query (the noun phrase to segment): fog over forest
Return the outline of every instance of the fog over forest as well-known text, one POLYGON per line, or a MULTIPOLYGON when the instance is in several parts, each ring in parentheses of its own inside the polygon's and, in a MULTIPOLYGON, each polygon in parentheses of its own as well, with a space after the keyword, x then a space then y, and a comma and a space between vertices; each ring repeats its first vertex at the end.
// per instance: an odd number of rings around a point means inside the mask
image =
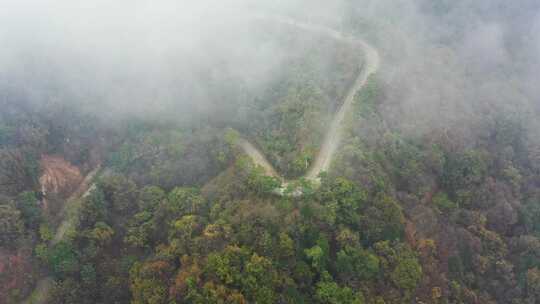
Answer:
POLYGON ((540 304, 540 0, 181 0, 146 1, 0 0, 0 303, 61 304, 125 303, 140 304, 204 303, 429 304, 540 304))
POLYGON ((148 110, 170 116, 170 106, 178 110, 174 116, 193 111, 211 111, 212 106, 223 102, 208 94, 208 78, 244 90, 254 90, 276 75, 286 49, 266 40, 254 28, 253 15, 257 13, 283 14, 339 26, 349 23, 353 13, 364 32, 385 52, 384 81, 392 86, 389 115, 406 126, 415 121, 429 127, 439 123, 441 110, 450 124, 475 117, 463 117, 481 103, 490 107, 519 107, 529 112, 536 110, 532 102, 538 94, 537 86, 540 42, 540 3, 525 0, 515 4, 504 1, 460 1, 457 5, 447 1, 432 2, 417 0, 383 1, 263 1, 232 0, 222 1, 163 1, 158 5, 143 1, 93 1, 87 4, 68 1, 3 1, 1 39, 0 67, 3 91, 40 105, 53 102, 75 103, 91 110, 97 106, 113 109, 115 113, 148 114, 148 110))

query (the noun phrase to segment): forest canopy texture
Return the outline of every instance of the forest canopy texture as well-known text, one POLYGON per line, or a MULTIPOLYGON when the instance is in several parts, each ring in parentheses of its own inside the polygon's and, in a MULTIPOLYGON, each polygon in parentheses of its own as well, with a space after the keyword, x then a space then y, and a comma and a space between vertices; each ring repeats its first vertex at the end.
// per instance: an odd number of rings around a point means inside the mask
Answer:
POLYGON ((71 1, 8 1, 0 12, 0 168, 0 303, 122 303, 143 304, 202 303, 439 304, 540 304, 540 134, 540 2, 531 0, 426 0, 252 1, 241 0, 165 1, 153 4, 142 1, 96 1, 84 4, 71 1), (315 181, 303 178, 316 161, 334 118, 371 60, 355 39, 366 40, 380 55, 380 66, 353 95, 353 102, 340 127, 340 141, 329 167, 315 181), (247 142, 265 157, 275 177, 241 145, 247 142))

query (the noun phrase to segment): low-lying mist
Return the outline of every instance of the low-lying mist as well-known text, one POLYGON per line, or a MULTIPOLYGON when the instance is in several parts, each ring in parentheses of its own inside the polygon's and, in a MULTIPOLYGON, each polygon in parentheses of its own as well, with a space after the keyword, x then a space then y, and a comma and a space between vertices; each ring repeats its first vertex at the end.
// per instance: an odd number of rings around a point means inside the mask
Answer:
POLYGON ((80 105, 88 109, 118 114, 148 114, 148 109, 154 113, 167 112, 172 106, 181 111, 195 111, 205 107, 205 85, 200 78, 203 73, 225 69, 229 77, 238 77, 244 81, 265 77, 266 69, 275 65, 280 55, 272 50, 267 50, 255 43, 257 39, 250 30, 248 17, 237 12, 239 8, 226 8, 206 0, 198 4, 164 2, 159 5, 152 5, 144 1, 122 2, 95 1, 85 4, 68 1, 23 1, 9 4, 1 14, 3 26, 0 38, 4 46, 0 58, 3 85, 33 103, 64 102, 80 105))
POLYGON ((436 1, 416 0, 264 1, 230 0, 224 1, 162 1, 156 4, 145 1, 95 1, 84 3, 69 1, 3 1, 0 13, 0 84, 3 103, 14 104, 25 103, 37 108, 53 104, 68 104, 99 115, 109 120, 132 115, 183 122, 216 112, 234 116, 239 106, 248 103, 278 75, 288 51, 287 47, 279 44, 253 16, 259 14, 277 14, 328 25, 344 31, 369 38, 383 55, 380 77, 388 91, 381 110, 388 122, 399 129, 417 134, 429 133, 433 129, 456 128, 456 132, 465 137, 481 118, 478 114, 506 109, 533 122, 538 108, 538 93, 540 37, 540 4, 533 0, 514 3, 506 1, 436 1))
POLYGON ((425 134, 435 130, 450 130, 459 138, 476 137, 483 119, 499 111, 515 115, 524 121, 534 122, 538 114, 538 66, 540 62, 538 50, 540 35, 537 29, 540 18, 540 4, 536 1, 522 1, 515 3, 504 1, 407 1, 366 1, 361 5, 351 2, 350 8, 359 19, 351 21, 360 24, 358 33, 362 34, 362 26, 367 29, 383 54, 383 71, 380 76, 386 84, 388 96, 383 112, 386 116, 386 121, 402 130, 415 134, 425 134))
POLYGON ((540 87, 540 0, 182 0, 145 1, 0 0, 0 303, 14 303, 48 297, 64 303, 192 303, 411 303, 540 303, 540 87))

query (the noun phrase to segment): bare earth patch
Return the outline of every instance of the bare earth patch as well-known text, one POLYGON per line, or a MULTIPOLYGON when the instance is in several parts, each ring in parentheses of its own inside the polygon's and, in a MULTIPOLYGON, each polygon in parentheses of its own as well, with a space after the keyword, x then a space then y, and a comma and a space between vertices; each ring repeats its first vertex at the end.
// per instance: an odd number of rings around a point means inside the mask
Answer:
POLYGON ((39 181, 40 181, 41 189, 44 195, 51 194, 56 194, 66 198, 74 191, 75 191, 83 180, 83 176, 78 168, 70 163, 60 156, 43 155, 40 162, 43 171, 39 181))

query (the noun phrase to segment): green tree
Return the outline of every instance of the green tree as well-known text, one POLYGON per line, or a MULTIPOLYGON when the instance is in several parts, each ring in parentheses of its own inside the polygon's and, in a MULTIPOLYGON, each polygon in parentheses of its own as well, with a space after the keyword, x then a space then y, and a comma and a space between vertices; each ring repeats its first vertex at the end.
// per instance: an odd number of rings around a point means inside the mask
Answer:
POLYGON ((349 287, 340 287, 332 278, 329 273, 325 271, 322 275, 321 281, 316 285, 316 292, 315 297, 318 303, 325 304, 361 304, 365 303, 363 295, 360 293, 355 294, 349 287))
POLYGON ((328 260, 329 256, 329 244, 327 238, 321 235, 318 240, 316 245, 310 248, 304 250, 305 255, 308 257, 312 264, 312 267, 320 273, 321 273, 327 269, 328 260))
POLYGON ((25 148, 4 148, 0 147, 0 191, 3 193, 14 196, 29 189, 38 189, 39 183, 39 171, 40 173, 39 157, 36 150, 35 152, 33 148, 23 149, 25 148))
POLYGON ((454 202, 452 202, 444 192, 438 192, 433 198, 433 203, 440 211, 444 213, 448 213, 454 210, 458 207, 454 202))
POLYGON ((412 256, 405 256, 399 258, 398 262, 395 268, 391 274, 392 281, 400 288, 408 292, 412 292, 416 287, 422 276, 422 269, 416 257, 412 256))
POLYGON ((96 222, 106 222, 108 215, 108 208, 103 192, 99 188, 90 192, 90 194, 84 198, 82 200, 81 208, 79 212, 79 224, 81 229, 88 229, 93 228, 96 222))
POLYGON ((256 303, 267 304, 271 304, 276 302, 276 295, 274 289, 274 285, 277 278, 277 274, 273 267, 272 263, 268 258, 262 257, 254 253, 251 257, 249 261, 246 262, 245 267, 245 274, 242 281, 243 290, 246 290, 246 295, 256 303))
POLYGON ((124 241, 131 246, 143 248, 151 246, 153 240, 152 237, 156 230, 157 229, 155 224, 153 214, 147 211, 143 211, 134 215, 129 221, 126 235, 124 241))
POLYGON ((24 224, 21 217, 21 212, 15 208, 12 204, 2 204, 0 207, 0 247, 4 247, 9 248, 16 247, 16 242, 23 236, 24 230, 24 224))
POLYGON ((236 144, 237 142, 240 136, 240 135, 236 130, 229 128, 227 128, 224 135, 225 142, 231 146, 237 145, 236 144))
POLYGON ((441 182, 449 192, 450 194, 455 195, 458 190, 468 188, 478 184, 483 180, 487 173, 487 165, 485 153, 477 150, 469 150, 462 154, 455 154, 448 155, 445 164, 441 182))
POLYGON ((370 280, 376 278, 379 272, 379 260, 377 256, 366 250, 348 247, 338 252, 337 257, 337 270, 340 275, 362 280, 370 280))
POLYGON ((380 85, 378 83, 375 75, 370 75, 367 81, 362 90, 358 91, 355 97, 355 107, 360 116, 366 118, 375 113, 377 109, 376 109, 381 93, 380 85))
POLYGON ((341 223, 356 227, 360 221, 360 215, 359 213, 366 203, 367 195, 366 191, 357 186, 352 182, 344 178, 339 178, 331 179, 326 175, 322 180, 322 184, 318 193, 319 197, 318 198, 321 203, 327 206, 335 206, 336 210, 336 218, 340 224, 341 223))
POLYGON ((79 263, 76 252, 72 244, 65 241, 61 241, 53 246, 48 252, 47 260, 53 272, 57 278, 64 278, 75 273, 79 270, 79 263))
POLYGON ((175 215, 193 214, 197 214, 203 209, 204 205, 204 200, 201 196, 198 189, 192 188, 185 188, 177 187, 170 192, 168 196, 168 209, 175 215))
POLYGON ((178 219, 171 222, 171 227, 169 230, 169 241, 171 245, 174 249, 177 255, 187 254, 191 252, 193 248, 192 243, 192 237, 196 232, 200 232, 202 225, 198 216, 192 215, 186 215, 178 219))
POLYGON ((407 297, 413 292, 422 277, 423 273, 422 268, 414 251, 406 244, 395 241, 384 241, 376 243, 373 247, 379 258, 381 267, 381 268, 385 276, 399 288, 404 292, 407 297))
POLYGON ((372 206, 368 207, 365 211, 362 217, 361 224, 363 236, 368 243, 374 243, 383 240, 398 240, 402 238, 404 231, 404 226, 405 220, 401 208, 393 198, 385 194, 380 193, 375 199, 372 206))
POLYGON ((285 258, 286 258, 294 256, 295 252, 295 246, 294 242, 287 233, 282 232, 279 236, 278 244, 278 248, 279 256, 285 258))
POLYGON ((116 174, 104 178, 100 180, 99 187, 102 190, 106 200, 111 203, 112 210, 117 213, 123 215, 131 214, 136 211, 137 187, 133 181, 120 174, 116 174))
POLYGON ((52 240, 54 236, 53 232, 48 224, 44 223, 40 225, 39 230, 39 234, 41 241, 46 242, 48 242, 52 240))
POLYGON ((520 212, 521 221, 523 222, 528 232, 540 236, 540 202, 534 199, 530 199, 521 207, 520 212))
POLYGON ((89 264, 87 264, 82 266, 81 265, 81 269, 80 273, 82 285, 90 294, 95 293, 97 288, 97 274, 94 266, 89 264))
POLYGON ((15 201, 17 209, 21 211, 22 218, 24 222, 27 229, 37 230, 42 220, 42 212, 39 206, 38 201, 36 197, 34 192, 26 191, 18 195, 15 201))
POLYGON ((216 277, 218 279, 225 285, 240 284, 242 277, 242 267, 249 258, 249 250, 235 246, 229 246, 222 252, 218 252, 210 254, 207 261, 206 270, 212 277, 216 277))
POLYGON ((281 182, 276 178, 271 176, 267 176, 263 168, 259 166, 255 166, 249 173, 247 180, 247 184, 250 189, 254 192, 260 194, 268 194, 279 188, 281 186, 281 182))
POLYGON ((139 198, 139 209, 142 211, 154 211, 158 206, 161 203, 166 199, 166 194, 160 187, 154 186, 146 186, 140 191, 139 198))

